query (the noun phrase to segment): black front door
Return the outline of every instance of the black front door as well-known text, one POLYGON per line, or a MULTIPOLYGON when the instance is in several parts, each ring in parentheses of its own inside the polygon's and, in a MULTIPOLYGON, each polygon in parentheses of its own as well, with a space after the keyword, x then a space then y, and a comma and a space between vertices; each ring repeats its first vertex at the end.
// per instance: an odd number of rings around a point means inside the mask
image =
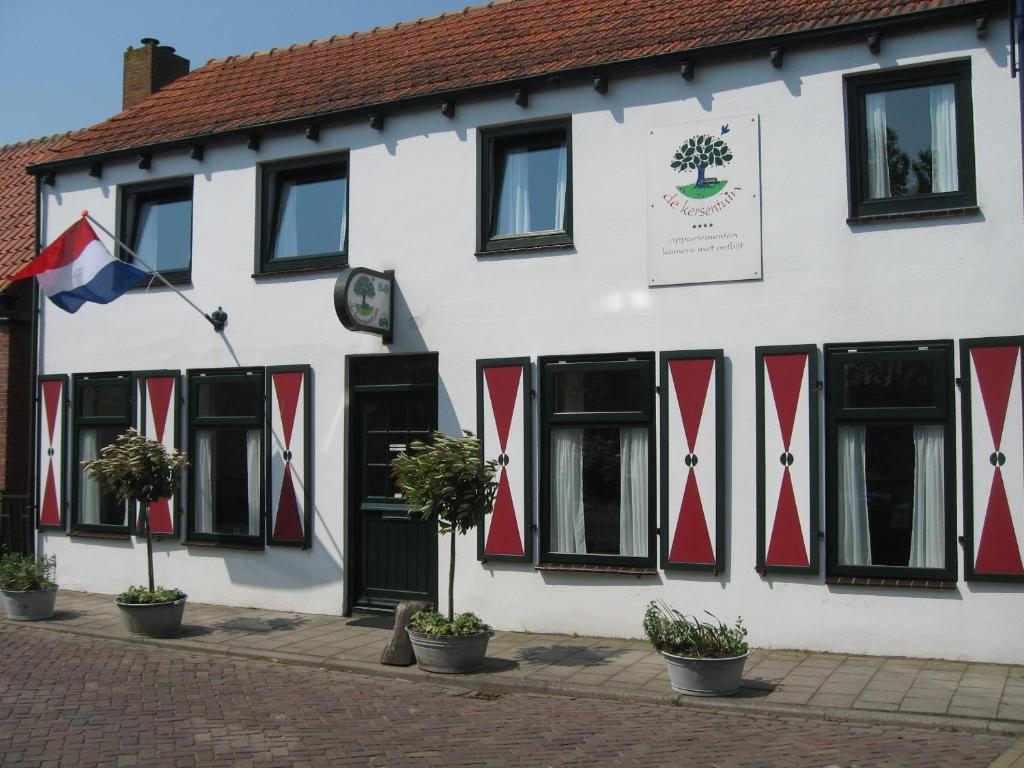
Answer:
POLYGON ((408 508, 391 475, 390 462, 414 440, 427 440, 437 421, 436 355, 415 356, 376 356, 350 359, 349 509, 351 552, 350 604, 358 607, 391 608, 400 600, 421 599, 437 603, 437 520, 421 520, 417 512, 408 508))

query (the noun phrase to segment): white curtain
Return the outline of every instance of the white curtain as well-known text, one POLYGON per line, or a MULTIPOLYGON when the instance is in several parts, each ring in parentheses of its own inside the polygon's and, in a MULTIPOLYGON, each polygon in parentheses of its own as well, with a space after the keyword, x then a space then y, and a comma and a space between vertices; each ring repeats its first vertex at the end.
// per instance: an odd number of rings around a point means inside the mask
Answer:
POLYGON ((260 461, 261 457, 260 444, 261 432, 255 429, 247 430, 246 441, 247 475, 248 521, 248 534, 254 536, 259 535, 260 529, 260 486, 261 474, 260 461))
POLYGON ((583 554, 586 550, 583 496, 583 429, 554 429, 552 433, 552 508, 551 549, 555 552, 573 554, 583 554))
POLYGON ((913 504, 913 522, 909 566, 920 568, 941 568, 944 564, 944 526, 945 522, 944 465, 944 428, 940 425, 914 426, 915 462, 913 504))
POLYGON ((866 426, 845 426, 838 429, 837 461, 838 465, 838 536, 839 562, 844 565, 872 565, 866 483, 866 426))
POLYGON ((931 127, 932 173, 932 192, 943 192, 956 191, 958 187, 955 92, 953 83, 931 86, 929 90, 931 127))
POLYGON ((345 246, 347 227, 347 216, 348 206, 347 202, 348 190, 348 183, 346 178, 341 183, 341 204, 339 224, 339 230, 338 251, 342 251, 345 246))
POLYGON ((557 172, 554 193, 555 191, 554 209, 555 215, 553 228, 556 230, 564 230, 564 218, 566 199, 567 177, 567 153, 565 145, 558 148, 558 157, 557 172))
POLYGON ((887 136, 886 93, 868 93, 865 99, 867 138, 868 196, 873 199, 890 197, 890 188, 888 162, 886 147, 887 136))
POLYGON ((299 228, 298 215, 299 198, 297 186, 294 181, 284 181, 281 185, 278 193, 279 215, 277 223, 273 254, 273 258, 286 258, 299 255, 298 232, 299 228))
MULTIPOLYGON (((80 468, 80 522, 84 524, 96 525, 100 524, 101 491, 99 483, 85 473, 84 469, 80 468)), ((98 433, 96 429, 81 429, 80 434, 80 457, 82 461, 99 458, 98 433)))
POLYGON ((511 148, 506 152, 504 175, 500 192, 497 222, 494 234, 498 236, 521 234, 530 232, 529 189, 529 150, 526 146, 511 148))
POLYGON ((213 464, 214 432, 207 430, 197 431, 196 442, 196 455, 194 461, 194 466, 196 481, 196 495, 195 499, 196 509, 196 531, 202 533, 213 533, 213 507, 214 489, 213 464))
POLYGON ((648 489, 648 436, 646 428, 621 428, 620 433, 620 507, 619 530, 620 554, 624 556, 643 557, 647 555, 648 489))

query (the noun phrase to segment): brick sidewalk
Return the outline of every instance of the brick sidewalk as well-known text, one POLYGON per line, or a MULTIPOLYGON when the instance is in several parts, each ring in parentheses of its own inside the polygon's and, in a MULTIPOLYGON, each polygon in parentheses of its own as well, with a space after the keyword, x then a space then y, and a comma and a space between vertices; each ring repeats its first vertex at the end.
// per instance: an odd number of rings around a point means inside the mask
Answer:
MULTIPOLYGON (((167 640, 136 638, 126 633, 111 596, 60 590, 54 620, 35 624, 46 629, 252 658, 270 659, 402 679, 423 680, 487 691, 555 693, 650 703, 676 703, 662 658, 644 642, 528 633, 497 632, 490 642, 485 670, 474 675, 438 677, 418 669, 381 666, 378 662, 391 630, 354 626, 348 618, 188 603, 181 636, 167 640)), ((685 697, 678 703, 705 709, 730 710, 734 709, 870 721, 900 722, 1024 736, 1024 667, 917 659, 850 656, 791 651, 753 651, 745 669, 743 689, 737 697, 710 700, 685 697)))

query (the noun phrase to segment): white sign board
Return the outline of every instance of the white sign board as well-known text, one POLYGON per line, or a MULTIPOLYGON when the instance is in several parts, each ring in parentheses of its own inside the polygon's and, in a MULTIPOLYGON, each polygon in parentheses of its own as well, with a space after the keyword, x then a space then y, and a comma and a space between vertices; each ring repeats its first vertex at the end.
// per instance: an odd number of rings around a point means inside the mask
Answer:
POLYGON ((339 276, 335 286, 334 300, 336 312, 343 325, 350 330, 366 332, 381 335, 385 344, 391 344, 393 337, 393 329, 392 325, 394 292, 394 271, 380 272, 360 267, 352 269, 347 275, 339 276))
POLYGON ((648 162, 648 213, 647 240, 648 286, 757 279, 761 278, 761 217, 760 194, 759 121, 757 114, 750 114, 702 120, 655 128, 650 131, 648 162))

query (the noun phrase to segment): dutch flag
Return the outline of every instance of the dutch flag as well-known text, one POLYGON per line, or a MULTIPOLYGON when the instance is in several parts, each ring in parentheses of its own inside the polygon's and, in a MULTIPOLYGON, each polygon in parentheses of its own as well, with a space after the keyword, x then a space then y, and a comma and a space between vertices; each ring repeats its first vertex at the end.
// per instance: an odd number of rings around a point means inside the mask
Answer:
POLYGON ((75 313, 86 301, 104 304, 113 301, 149 274, 132 265, 114 258, 98 238, 92 227, 83 216, 21 270, 8 279, 15 280, 36 276, 42 290, 53 303, 69 313, 75 313))

